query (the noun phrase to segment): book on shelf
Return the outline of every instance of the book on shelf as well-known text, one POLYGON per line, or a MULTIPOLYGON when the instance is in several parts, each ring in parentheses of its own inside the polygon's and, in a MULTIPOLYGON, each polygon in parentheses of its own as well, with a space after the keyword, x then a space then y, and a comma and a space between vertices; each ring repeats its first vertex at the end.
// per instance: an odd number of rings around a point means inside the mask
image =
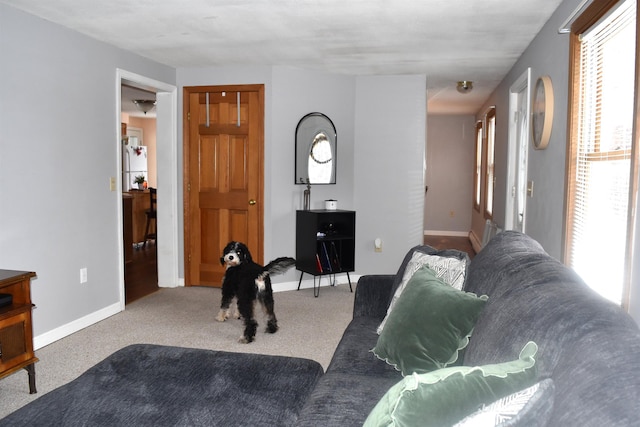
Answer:
POLYGON ((335 242, 332 241, 330 244, 330 258, 332 262, 335 271, 341 271, 342 269, 339 256, 338 257, 338 252, 336 247, 335 242))
POLYGON ((329 253, 325 242, 321 242, 320 247, 320 258, 323 271, 323 272, 327 273, 331 273, 332 272, 331 261, 329 257, 329 253))
POLYGON ((322 273, 323 271, 322 267, 318 253, 316 253, 316 265, 318 272, 322 273))

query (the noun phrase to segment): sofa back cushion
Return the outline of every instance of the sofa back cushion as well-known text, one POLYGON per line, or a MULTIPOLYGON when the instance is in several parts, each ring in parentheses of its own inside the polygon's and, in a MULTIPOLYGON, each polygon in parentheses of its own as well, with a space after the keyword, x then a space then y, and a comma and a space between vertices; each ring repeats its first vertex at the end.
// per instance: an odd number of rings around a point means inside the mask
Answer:
POLYGON ((633 410, 640 398, 640 332, 634 321, 617 306, 596 294, 570 269, 546 254, 539 244, 524 234, 508 231, 496 236, 471 262, 465 290, 487 294, 489 298, 477 322, 464 358, 464 363, 468 365, 495 363, 513 355, 528 341, 535 341, 539 346, 537 367, 539 378, 553 378, 556 391, 554 410, 550 425, 612 425, 625 424, 620 420, 631 420, 633 410))
POLYGON ((539 243, 524 234, 510 231, 506 231, 498 234, 476 255, 470 264, 464 290, 471 292, 492 295, 508 290, 508 288, 500 284, 511 277, 514 269, 518 271, 526 268, 525 263, 535 263, 541 260, 546 261, 550 258, 539 243))

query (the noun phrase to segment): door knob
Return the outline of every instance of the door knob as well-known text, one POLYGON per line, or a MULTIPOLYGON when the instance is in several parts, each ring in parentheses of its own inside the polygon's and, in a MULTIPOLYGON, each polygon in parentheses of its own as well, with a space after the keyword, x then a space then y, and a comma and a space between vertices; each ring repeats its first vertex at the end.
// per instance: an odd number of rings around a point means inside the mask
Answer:
POLYGON ((252 199, 249 200, 249 205, 253 205, 252 206, 256 204, 256 200, 252 199))

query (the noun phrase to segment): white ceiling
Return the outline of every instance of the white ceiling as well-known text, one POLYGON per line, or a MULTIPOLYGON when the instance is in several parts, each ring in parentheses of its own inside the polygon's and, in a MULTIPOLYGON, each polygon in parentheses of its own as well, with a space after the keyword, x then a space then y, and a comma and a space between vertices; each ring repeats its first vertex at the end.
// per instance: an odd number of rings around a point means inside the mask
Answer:
POLYGON ((99 1, 73 0, 0 0, 4 3, 164 64, 175 67, 195 67, 237 65, 282 65, 355 75, 427 74, 429 112, 450 113, 475 113, 506 74, 555 10, 562 0, 229 0, 121 0, 99 1), (465 96, 456 92, 455 85, 458 80, 474 81, 474 90, 465 96))

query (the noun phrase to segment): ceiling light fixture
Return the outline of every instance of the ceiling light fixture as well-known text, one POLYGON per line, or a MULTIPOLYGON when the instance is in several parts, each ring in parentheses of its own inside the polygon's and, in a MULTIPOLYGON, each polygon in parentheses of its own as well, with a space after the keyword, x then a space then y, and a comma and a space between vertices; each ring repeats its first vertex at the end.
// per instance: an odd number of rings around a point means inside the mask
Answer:
POLYGON ((139 100, 134 100, 132 101, 145 115, 154 108, 155 108, 156 102, 155 100, 149 100, 137 99, 139 100))
POLYGON ((472 91, 473 87, 473 82, 471 81, 458 81, 457 84, 457 91, 463 94, 466 94, 472 91))

